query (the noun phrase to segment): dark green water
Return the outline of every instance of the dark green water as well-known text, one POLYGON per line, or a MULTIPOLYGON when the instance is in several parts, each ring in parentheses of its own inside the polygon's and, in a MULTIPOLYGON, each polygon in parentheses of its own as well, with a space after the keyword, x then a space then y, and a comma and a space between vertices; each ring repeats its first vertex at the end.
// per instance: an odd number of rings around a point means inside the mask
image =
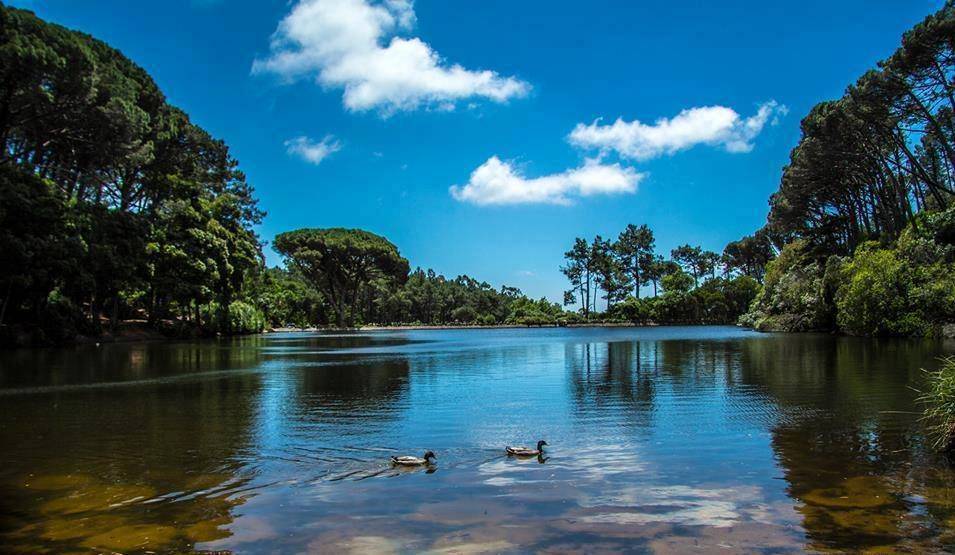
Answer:
POLYGON ((916 410, 923 368, 936 368, 938 356, 955 352, 955 344, 934 341, 872 340, 814 335, 763 335, 722 327, 690 328, 473 330, 271 335, 213 342, 109 346, 0 352, 0 551, 37 553, 227 550, 246 553, 527 552, 661 552, 942 551, 955 546, 955 471, 928 448, 916 410), (437 452, 436 470, 395 470, 387 463, 391 454, 422 454, 427 448, 437 452), (533 444, 542 437, 551 445, 545 459, 515 460, 502 455, 506 444, 533 444))

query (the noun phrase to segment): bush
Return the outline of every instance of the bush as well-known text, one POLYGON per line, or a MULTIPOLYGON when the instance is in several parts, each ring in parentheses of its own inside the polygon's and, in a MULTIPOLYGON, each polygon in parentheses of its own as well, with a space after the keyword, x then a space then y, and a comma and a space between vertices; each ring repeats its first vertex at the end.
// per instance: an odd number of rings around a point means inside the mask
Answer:
POLYGON ((862 245, 842 270, 842 281, 836 293, 837 321, 841 330, 847 333, 861 335, 922 336, 936 334, 943 324, 955 318, 955 266, 939 262, 926 263, 922 256, 933 250, 932 244, 916 240, 916 234, 909 229, 897 249, 883 249, 872 243, 862 245), (916 256, 915 260, 908 258, 909 254, 916 256))
POLYGON ((473 322, 477 317, 477 313, 473 307, 469 305, 464 305, 454 309, 451 313, 451 317, 454 322, 467 324, 473 322))
POLYGON ((266 318, 259 309, 243 301, 233 301, 229 306, 228 311, 220 310, 220 306, 216 301, 203 306, 201 312, 203 327, 203 331, 227 334, 238 334, 261 333, 267 326, 266 318))
POLYGON ((740 324, 763 330, 799 331, 833 329, 855 335, 924 336, 938 334, 944 325, 955 321, 955 246, 949 242, 955 226, 955 208, 942 212, 920 214, 913 225, 906 228, 894 243, 881 244, 874 242, 862 243, 851 257, 830 256, 824 264, 805 255, 802 243, 797 241, 785 247, 779 257, 768 265, 765 283, 748 312, 740 320, 740 324))
POLYGON ((557 325, 561 326, 565 326, 579 324, 585 322, 584 317, 578 313, 574 312, 565 312, 560 316, 556 320, 557 325))
POLYGON ((478 323, 481 325, 490 326, 498 324, 498 320, 494 315, 490 314, 485 314, 479 318, 478 323))
POLYGON ((861 245, 843 271, 843 282, 836 292, 837 322, 841 330, 854 335, 907 335, 921 333, 924 324, 908 311, 907 302, 908 287, 905 266, 894 250, 880 249, 874 242, 861 245))
POLYGON ((834 328, 833 316, 835 311, 826 292, 826 267, 807 257, 804 242, 797 241, 785 246, 779 256, 768 264, 764 284, 751 306, 749 312, 740 318, 740 324, 764 331, 809 331, 828 330, 834 328))
POLYGON ((611 313, 612 318, 635 323, 645 323, 651 320, 652 317, 651 304, 648 299, 638 299, 629 295, 626 299, 613 306, 611 313))

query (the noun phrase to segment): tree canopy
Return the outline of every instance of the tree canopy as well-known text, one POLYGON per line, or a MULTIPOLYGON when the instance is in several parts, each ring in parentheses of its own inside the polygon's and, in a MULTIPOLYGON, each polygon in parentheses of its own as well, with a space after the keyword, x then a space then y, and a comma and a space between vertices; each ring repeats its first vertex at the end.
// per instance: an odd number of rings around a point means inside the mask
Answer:
POLYGON ((405 282, 409 269, 408 261, 400 256, 397 247, 384 238, 364 230, 333 228, 329 229, 301 229, 280 234, 275 239, 274 248, 286 258, 287 264, 297 270, 321 291, 337 315, 338 326, 352 325, 355 321, 358 303, 366 292, 366 288, 373 282, 382 281, 405 282))
POLYGON ((4 255, 20 261, 0 272, 0 327, 35 336, 98 332, 103 316, 112 330, 120 319, 144 318, 156 323, 166 319, 192 318, 194 327, 229 332, 231 304, 242 300, 244 280, 262 267, 260 243, 252 228, 262 217, 252 190, 226 145, 190 122, 187 115, 170 104, 147 73, 116 50, 87 35, 44 22, 30 12, 0 5, 0 197, 5 200, 0 218, 4 255), (27 222, 22 219, 28 214, 37 214, 27 222), (203 323, 202 306, 208 315, 203 323))

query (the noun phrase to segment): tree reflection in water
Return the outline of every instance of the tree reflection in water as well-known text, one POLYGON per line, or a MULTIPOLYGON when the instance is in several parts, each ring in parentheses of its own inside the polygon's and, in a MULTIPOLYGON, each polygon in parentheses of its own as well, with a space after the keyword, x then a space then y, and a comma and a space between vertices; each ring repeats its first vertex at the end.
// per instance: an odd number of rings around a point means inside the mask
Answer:
POLYGON ((759 335, 732 328, 500 330, 278 335, 234 340, 0 352, 0 543, 9 550, 31 552, 233 549, 240 551, 610 551, 769 550, 787 552, 859 549, 939 551, 955 543, 955 475, 925 444, 915 402, 922 372, 955 345, 926 341, 877 341, 816 335, 759 335), (390 454, 415 454, 430 448, 438 454, 436 472, 399 472, 387 463, 390 454), (546 462, 510 460, 501 451, 507 442, 532 443, 543 437, 550 445, 546 462))

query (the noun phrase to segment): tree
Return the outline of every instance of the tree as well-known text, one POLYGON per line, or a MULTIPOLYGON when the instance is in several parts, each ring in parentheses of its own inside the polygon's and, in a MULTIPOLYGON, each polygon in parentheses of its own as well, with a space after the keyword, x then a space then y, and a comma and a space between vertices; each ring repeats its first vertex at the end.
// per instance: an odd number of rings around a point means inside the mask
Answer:
POLYGON ((814 255, 850 254, 864 241, 896 237, 909 225, 918 225, 916 214, 924 209, 945 209, 955 194, 955 57, 951 38, 955 28, 955 3, 950 1, 904 35, 899 50, 857 80, 842 98, 817 104, 802 121, 802 137, 791 154, 778 190, 770 199, 769 228, 790 240, 803 239, 814 255))
POLYGON ((24 308, 35 314, 40 311, 51 291, 65 283, 64 277, 78 268, 84 245, 81 239, 75 236, 70 228, 68 209, 56 193, 52 184, 8 166, 0 165, 0 251, 4 260, 0 267, 0 327, 11 313, 24 308))
POLYGON ((690 275, 680 270, 663 276, 661 283, 663 289, 665 293, 680 293, 682 294, 689 293, 694 286, 692 279, 693 279, 690 275))
MULTIPOLYGON (((0 5, 0 166, 5 176, 19 183, 4 183, 45 214, 57 206, 59 245, 69 245, 69 256, 50 245, 47 252, 61 261, 44 269, 18 265, 16 279, 6 280, 11 293, 4 297, 10 325, 32 334, 45 316, 46 297, 52 295, 69 313, 70 323, 60 319, 60 327, 79 326, 86 333, 97 333, 101 316, 107 316, 114 332, 121 317, 145 315, 150 321, 191 319, 197 327, 203 320, 210 331, 230 333, 233 320, 245 324, 259 320, 246 308, 238 321, 228 315, 234 302, 240 301, 248 278, 263 267, 260 245, 253 228, 262 218, 251 188, 225 144, 190 122, 187 114, 167 104, 164 95, 146 72, 116 50, 87 35, 44 22, 30 12, 0 5), (200 317, 202 308, 215 316, 200 317)), ((45 226, 42 216, 37 218, 38 232, 45 226)))
POLYGON ((589 318, 590 306, 590 288, 592 263, 591 262, 591 251, 586 240, 582 238, 576 238, 573 247, 563 255, 568 262, 560 269, 571 283, 572 288, 568 291, 569 295, 565 295, 565 305, 569 299, 572 304, 574 298, 579 298, 582 312, 585 318, 589 318))
POLYGON ((638 227, 630 223, 625 230, 621 232, 614 246, 614 251, 618 258, 622 271, 628 274, 629 280, 634 289, 635 298, 640 299, 640 287, 650 282, 648 274, 652 274, 651 266, 654 262, 654 254, 655 240, 652 230, 645 224, 638 227))
MULTIPOLYGON (((627 275, 623 273, 614 254, 612 246, 610 242, 597 235, 592 242, 590 252, 590 266, 595 279, 595 285, 599 288, 604 290, 607 309, 612 308, 614 301, 624 297, 629 286, 627 282, 627 275)), ((597 289, 594 293, 594 307, 596 307, 597 289)))
POLYGON ((700 271, 700 275, 710 274, 710 279, 716 279, 716 273, 720 260, 720 255, 712 251, 703 251, 699 260, 697 269, 700 271))
POLYGON ((653 286, 653 296, 657 298, 659 283, 663 276, 672 273, 680 268, 674 261, 665 260, 661 255, 654 255, 652 259, 644 270, 644 276, 653 286))
POLYGON ((686 244, 676 248, 671 251, 671 256, 673 260, 682 266, 685 271, 693 277, 694 282, 694 286, 698 286, 700 277, 705 274, 707 269, 706 262, 702 249, 698 246, 694 247, 686 244))
POLYGON ((333 228, 329 229, 301 229, 280 234, 275 238, 274 248, 284 256, 288 265, 298 271, 315 285, 330 303, 337 317, 337 324, 341 327, 352 325, 355 320, 357 303, 364 289, 374 279, 385 279, 403 283, 407 278, 409 270, 408 261, 399 255, 398 248, 382 237, 363 230, 333 228))
POLYGON ((727 272, 737 272, 750 277, 762 283, 765 273, 765 266, 774 258, 774 254, 771 243, 765 231, 761 230, 753 235, 746 236, 739 240, 731 242, 725 247, 721 260, 727 272))

